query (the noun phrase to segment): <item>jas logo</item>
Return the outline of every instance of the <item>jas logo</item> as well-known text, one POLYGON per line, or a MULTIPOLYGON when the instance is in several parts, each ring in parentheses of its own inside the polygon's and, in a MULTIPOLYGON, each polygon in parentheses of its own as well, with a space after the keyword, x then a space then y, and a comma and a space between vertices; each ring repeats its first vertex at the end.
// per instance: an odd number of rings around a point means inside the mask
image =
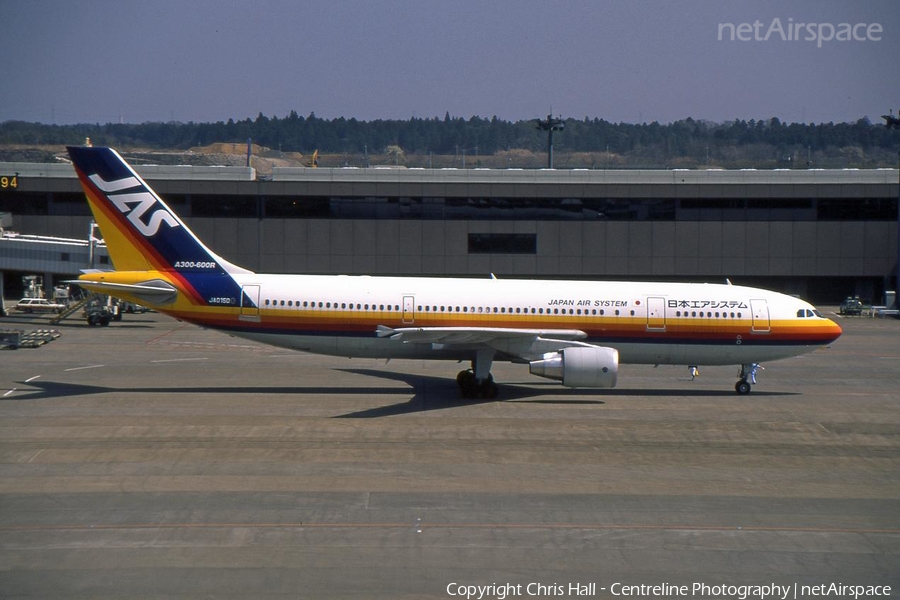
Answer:
POLYGON ((151 210, 158 201, 152 194, 146 191, 141 191, 134 193, 114 193, 119 191, 141 186, 141 184, 137 178, 133 177, 108 182, 95 174, 88 177, 101 191, 106 192, 110 200, 126 217, 135 227, 142 234, 146 237, 151 237, 157 233, 163 222, 174 228, 179 226, 177 219, 162 206, 158 208, 151 210), (143 217, 149 213, 149 217, 145 221, 143 217))

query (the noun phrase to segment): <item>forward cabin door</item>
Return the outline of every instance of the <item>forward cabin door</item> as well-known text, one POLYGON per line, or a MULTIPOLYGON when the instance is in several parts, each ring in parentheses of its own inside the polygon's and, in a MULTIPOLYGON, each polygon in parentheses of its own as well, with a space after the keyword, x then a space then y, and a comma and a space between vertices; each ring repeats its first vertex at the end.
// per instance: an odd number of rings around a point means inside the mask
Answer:
POLYGON ((647 331, 664 332, 666 329, 666 303, 665 298, 659 297, 651 297, 647 299, 647 331))
POLYGON ((767 301, 763 299, 749 301, 751 305, 752 320, 751 333, 770 333, 770 319, 767 301))

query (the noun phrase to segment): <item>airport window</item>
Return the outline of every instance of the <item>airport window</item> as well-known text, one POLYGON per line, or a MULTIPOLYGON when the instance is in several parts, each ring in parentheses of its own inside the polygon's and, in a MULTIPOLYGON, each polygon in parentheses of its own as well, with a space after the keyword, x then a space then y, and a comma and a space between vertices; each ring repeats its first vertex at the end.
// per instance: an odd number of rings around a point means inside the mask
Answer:
POLYGON ((854 198, 850 199, 830 198, 820 198, 817 202, 817 219, 823 221, 841 220, 860 221, 866 220, 877 221, 893 221, 897 219, 897 198, 854 198))
POLYGON ((257 196, 218 195, 191 195, 191 217, 220 217, 245 218, 257 216, 257 196))
MULTIPOLYGON (((0 212, 7 212, 17 215, 49 215, 50 193, 36 193, 4 191, 0 193, 0 212)), ((82 194, 82 203, 87 207, 87 203, 82 194)))
POLYGON ((536 234, 491 234, 476 233, 468 235, 468 254, 537 254, 536 234))
POLYGON ((49 214, 54 215, 77 216, 87 216, 91 215, 91 211, 83 193, 53 193, 49 194, 49 214))
POLYGON ((327 218, 331 217, 330 204, 328 197, 266 197, 263 202, 263 209, 265 217, 272 218, 327 218))

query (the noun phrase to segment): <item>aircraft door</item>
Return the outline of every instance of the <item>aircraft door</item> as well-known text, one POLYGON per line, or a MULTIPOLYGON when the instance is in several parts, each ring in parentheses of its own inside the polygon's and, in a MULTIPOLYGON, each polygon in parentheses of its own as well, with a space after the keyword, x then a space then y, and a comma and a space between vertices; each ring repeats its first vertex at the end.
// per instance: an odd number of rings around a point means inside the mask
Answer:
POLYGON ((414 296, 408 295, 403 296, 402 311, 402 322, 405 324, 413 324, 415 320, 415 301, 414 296))
POLYGON ((260 321, 259 310, 260 285, 244 285, 242 288, 240 306, 240 320, 260 321))
POLYGON ((752 321, 751 332, 756 333, 766 333, 770 332, 770 319, 767 301, 763 299, 750 300, 751 307, 752 321))
POLYGON ((665 298, 659 297, 651 297, 647 299, 647 330, 663 332, 666 330, 666 313, 665 298))

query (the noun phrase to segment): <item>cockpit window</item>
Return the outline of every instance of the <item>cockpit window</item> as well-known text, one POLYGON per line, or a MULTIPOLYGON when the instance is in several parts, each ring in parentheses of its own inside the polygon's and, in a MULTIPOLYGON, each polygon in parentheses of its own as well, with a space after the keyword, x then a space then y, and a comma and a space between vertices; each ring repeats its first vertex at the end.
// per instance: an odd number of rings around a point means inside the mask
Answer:
POLYGON ((818 317, 823 318, 825 317, 817 310, 813 310, 815 311, 811 311, 818 317))
POLYGON ((805 309, 799 309, 797 312, 797 317, 799 318, 803 318, 806 316, 805 313, 806 312, 805 309))

